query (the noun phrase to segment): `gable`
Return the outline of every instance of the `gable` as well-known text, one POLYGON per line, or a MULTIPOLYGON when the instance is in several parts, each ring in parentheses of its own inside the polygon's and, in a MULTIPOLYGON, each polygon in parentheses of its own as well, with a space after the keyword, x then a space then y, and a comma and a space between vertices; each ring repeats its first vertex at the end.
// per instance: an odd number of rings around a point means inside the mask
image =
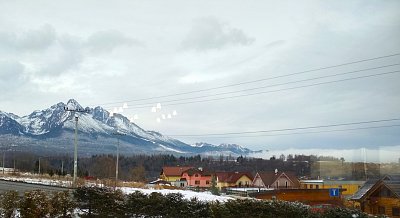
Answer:
POLYGON ((352 199, 355 200, 364 200, 372 196, 373 197, 389 197, 391 196, 395 198, 400 198, 400 181, 392 181, 386 177, 384 177, 384 178, 378 181, 372 182, 374 181, 367 181, 361 189, 353 195, 352 199))
POLYGON ((266 187, 266 186, 261 177, 258 173, 257 173, 253 180, 252 185, 259 187, 266 187))

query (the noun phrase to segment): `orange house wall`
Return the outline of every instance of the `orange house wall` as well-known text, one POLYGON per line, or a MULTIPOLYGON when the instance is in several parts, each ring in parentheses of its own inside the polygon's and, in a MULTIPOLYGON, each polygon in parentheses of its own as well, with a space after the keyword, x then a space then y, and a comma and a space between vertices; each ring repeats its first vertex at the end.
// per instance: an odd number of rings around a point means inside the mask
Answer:
POLYGON ((186 173, 185 172, 182 176, 182 178, 185 178, 188 184, 188 186, 208 187, 212 186, 211 185, 211 176, 203 176, 195 177, 196 174, 190 176, 186 173), (200 184, 195 184, 195 181, 200 181, 200 184), (209 181, 209 184, 207 184, 207 181, 209 181))

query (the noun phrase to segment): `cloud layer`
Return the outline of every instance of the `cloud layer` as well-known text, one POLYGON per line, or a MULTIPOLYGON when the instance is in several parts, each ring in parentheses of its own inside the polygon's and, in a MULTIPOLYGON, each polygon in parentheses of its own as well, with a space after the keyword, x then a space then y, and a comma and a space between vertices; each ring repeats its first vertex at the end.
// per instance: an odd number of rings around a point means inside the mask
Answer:
MULTIPOLYGON (((138 114, 137 124, 146 129, 155 130, 165 134, 194 134, 251 131, 388 118, 397 117, 400 109, 400 76, 396 74, 319 86, 231 98, 233 94, 220 95, 217 101, 201 101, 223 92, 235 92, 242 95, 255 93, 248 89, 390 64, 399 63, 399 56, 287 77, 280 76, 297 72, 400 52, 400 5, 399 1, 368 2, 355 0, 343 2, 306 1, 301 4, 283 1, 261 1, 257 2, 219 1, 143 1, 100 2, 96 0, 59 2, 44 0, 41 4, 25 1, 7 1, 0 4, 0 110, 23 115, 75 97, 84 106, 102 106, 108 109, 123 107, 120 102, 128 102, 129 108, 123 112, 128 118, 138 114), (157 116, 151 112, 151 107, 162 101, 172 101, 163 105, 161 113, 167 114, 174 110, 180 111, 178 117, 157 124, 157 116), (197 103, 180 104, 179 98, 196 98, 197 103), (253 83, 246 82, 264 78, 276 78, 253 83), (245 84, 212 89, 238 83, 245 84), (159 99, 153 97, 171 95, 159 99), (177 93, 189 93, 184 95, 174 95, 177 93)), ((186 142, 237 143, 258 149, 281 148, 350 148, 399 145, 398 128, 388 129, 319 134, 313 135, 240 137, 233 136, 218 138, 206 136, 179 138, 186 142)), ((356 74, 363 75, 398 70, 398 66, 356 74)), ((290 88, 289 84, 262 89, 263 91, 290 88)))

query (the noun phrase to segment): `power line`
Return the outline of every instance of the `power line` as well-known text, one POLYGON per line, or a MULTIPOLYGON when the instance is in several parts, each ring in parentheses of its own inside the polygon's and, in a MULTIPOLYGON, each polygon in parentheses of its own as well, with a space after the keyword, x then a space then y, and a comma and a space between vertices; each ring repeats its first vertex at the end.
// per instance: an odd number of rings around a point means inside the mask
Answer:
POLYGON ((365 59, 350 62, 334 65, 323 67, 292 73, 276 76, 258 79, 245 82, 236 83, 220 86, 205 89, 201 89, 192 91, 177 93, 173 94, 163 95, 153 97, 143 98, 136 99, 123 101, 119 101, 104 103, 102 105, 118 104, 127 102, 131 102, 147 100, 156 99, 175 96, 183 95, 201 92, 209 91, 219 89, 236 86, 253 83, 269 80, 286 77, 302 74, 329 69, 355 64, 365 62, 382 59, 391 57, 398 56, 400 55, 400 53, 395 53, 393 54, 365 59))
POLYGON ((259 133, 280 132, 290 131, 301 130, 312 129, 321 128, 325 128, 341 126, 359 125, 362 124, 379 123, 384 122, 399 121, 400 119, 400 118, 390 118, 392 119, 388 119, 374 120, 357 122, 343 123, 336 124, 322 125, 313 126, 299 127, 292 128, 276 129, 267 130, 249 131, 238 132, 218 133, 211 133, 201 134, 173 135, 169 135, 167 136, 179 137, 183 137, 181 136, 187 137, 208 136, 230 135, 234 135, 251 134, 259 133))
MULTIPOLYGON (((400 127, 400 124, 396 124, 394 125, 390 125, 374 126, 355 128, 340 129, 330 130, 317 131, 305 132, 281 133, 283 134, 271 134, 251 135, 247 135, 233 136, 236 138, 241 138, 260 137, 278 136, 297 135, 307 134, 324 133, 336 132, 347 131, 352 131, 370 129, 390 128, 395 127, 400 127)), ((217 138, 230 138, 232 137, 226 136, 210 136, 208 137, 217 138)), ((192 136, 187 136, 190 137, 194 137, 192 136)))
MULTIPOLYGON (((194 101, 181 102, 177 103, 166 104, 163 106, 169 106, 187 104, 206 102, 213 101, 231 99, 236 98, 256 95, 270 93, 285 91, 304 88, 317 86, 329 84, 342 82, 360 79, 367 78, 382 76, 392 74, 399 73, 400 71, 400 70, 395 70, 397 71, 393 71, 367 75, 348 78, 337 80, 322 82, 305 85, 298 86, 273 90, 258 92, 246 94, 231 96, 217 98, 194 101)), ((129 107, 128 109, 141 108, 145 108, 150 107, 154 105, 154 103, 149 103, 147 104, 143 104, 129 107)), ((205 98, 203 97, 190 97, 192 98, 180 99, 183 100, 187 100, 201 98, 205 98)), ((156 102, 159 103, 165 103, 173 101, 178 101, 176 100, 170 100, 172 101, 168 101, 156 102)), ((206 97, 212 97, 216 95, 214 95, 210 95, 206 97)))
MULTIPOLYGON (((385 68, 388 67, 396 66, 400 65, 400 64, 390 64, 392 65, 378 66, 380 67, 369 68, 358 70, 335 74, 322 76, 294 81, 263 86, 253 88, 245 89, 234 91, 218 93, 210 95, 206 95, 193 97, 183 98, 171 100, 161 101, 155 102, 158 103, 166 103, 180 101, 185 100, 189 100, 202 98, 218 96, 222 95, 238 93, 248 91, 253 91, 255 90, 269 88, 279 86, 304 82, 321 79, 326 78, 339 76, 343 75, 352 74, 364 71, 379 69, 385 68)), ((148 104, 156 104, 154 103, 146 103, 137 105, 135 106, 139 106, 144 105, 148 106, 148 104)))

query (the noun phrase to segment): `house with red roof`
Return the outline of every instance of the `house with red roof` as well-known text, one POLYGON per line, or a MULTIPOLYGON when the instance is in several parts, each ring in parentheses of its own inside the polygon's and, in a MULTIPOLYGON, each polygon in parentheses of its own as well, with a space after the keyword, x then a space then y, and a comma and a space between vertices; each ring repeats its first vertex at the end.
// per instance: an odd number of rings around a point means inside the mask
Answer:
POLYGON ((202 169, 203 168, 196 169, 198 168, 192 168, 183 172, 181 176, 181 180, 185 180, 186 181, 188 186, 195 187, 200 187, 202 188, 211 187, 212 173, 209 172, 202 169))
POLYGON ((228 187, 247 187, 251 186, 253 179, 253 177, 251 173, 247 172, 217 172, 215 174, 217 186, 220 189, 228 187))
POLYGON ((275 172, 258 172, 255 176, 253 180, 252 185, 255 187, 263 188, 280 189, 295 189, 300 188, 300 184, 298 179, 297 178, 294 173, 290 172, 278 172, 278 170, 275 170, 275 172))
POLYGON ((163 167, 161 172, 160 175, 160 179, 165 180, 163 181, 173 182, 180 181, 181 179, 182 173, 190 169, 194 168, 195 167, 187 166, 166 166, 164 167, 163 167))

